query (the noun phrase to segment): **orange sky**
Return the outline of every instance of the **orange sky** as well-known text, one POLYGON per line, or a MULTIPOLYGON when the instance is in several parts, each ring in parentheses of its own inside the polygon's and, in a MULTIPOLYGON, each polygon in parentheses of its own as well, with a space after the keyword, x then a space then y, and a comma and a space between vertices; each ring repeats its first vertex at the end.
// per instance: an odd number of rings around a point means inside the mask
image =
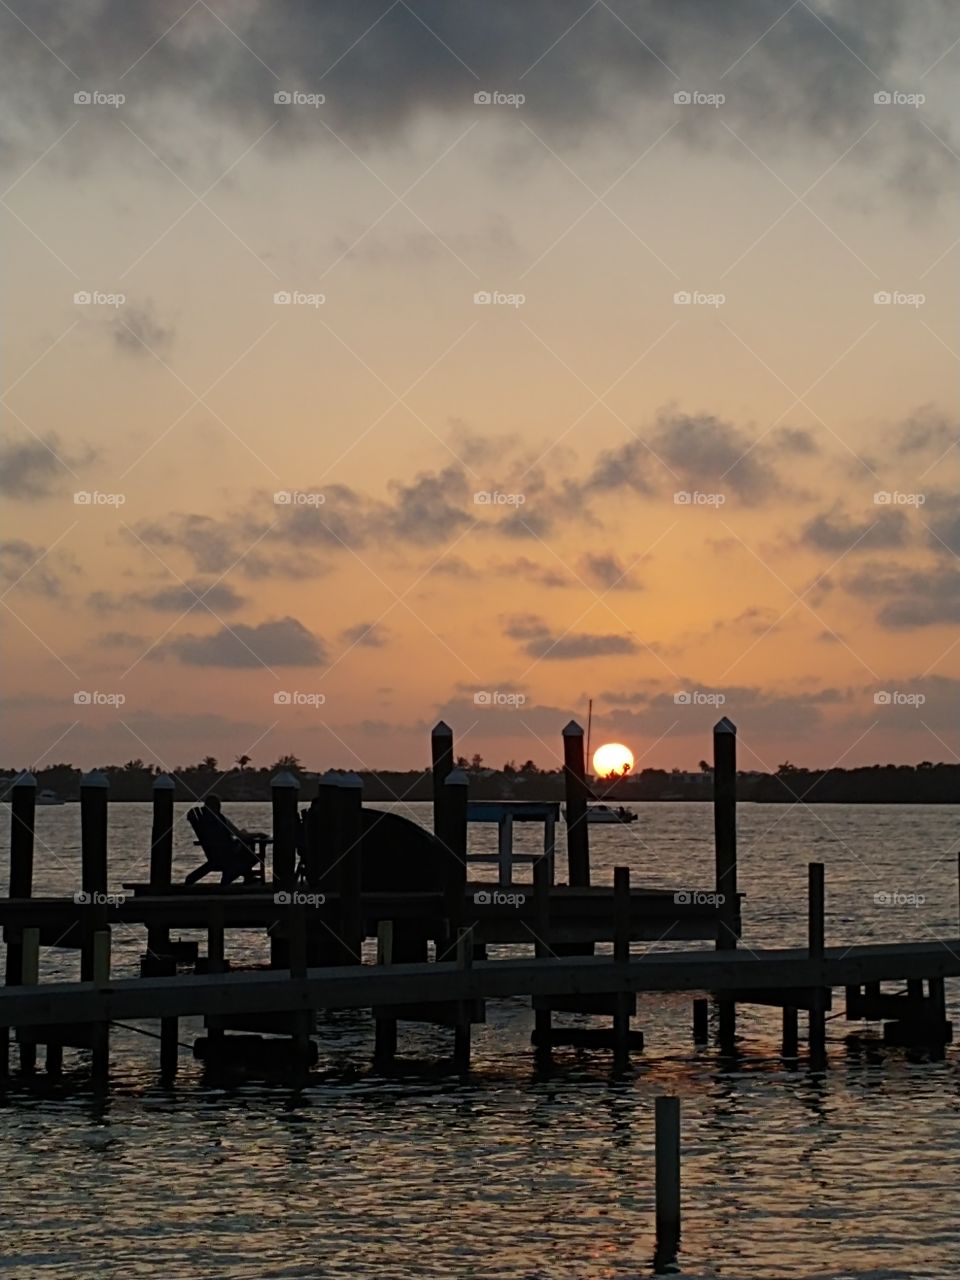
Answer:
POLYGON ((39 9, 32 29, 0 15, 21 107, 3 147, 7 260, 2 574, 5 585, 6 765, 149 759, 170 768, 208 754, 263 763, 294 750, 310 768, 423 765, 430 723, 446 717, 464 753, 556 765, 560 727, 594 698, 595 734, 627 742, 640 765, 695 767, 720 708, 740 725, 742 767, 956 759, 960 582, 957 573, 957 143, 947 123, 956 98, 958 20, 938 6, 890 34, 885 6, 803 5, 773 31, 752 2, 681 28, 658 3, 582 8, 492 5, 487 26, 429 3, 374 23, 380 8, 336 5, 306 21, 298 6, 237 3, 194 7, 170 33, 170 10, 147 2, 129 22, 109 1, 77 5, 87 23, 39 9), (322 107, 272 101, 283 88, 327 95, 322 107), (483 87, 526 96, 519 107, 473 102, 483 87), (718 107, 673 100, 696 87, 726 98, 718 107), (873 100, 887 89, 924 96, 921 105, 873 100), (123 104, 73 102, 76 93, 124 94, 123 104))

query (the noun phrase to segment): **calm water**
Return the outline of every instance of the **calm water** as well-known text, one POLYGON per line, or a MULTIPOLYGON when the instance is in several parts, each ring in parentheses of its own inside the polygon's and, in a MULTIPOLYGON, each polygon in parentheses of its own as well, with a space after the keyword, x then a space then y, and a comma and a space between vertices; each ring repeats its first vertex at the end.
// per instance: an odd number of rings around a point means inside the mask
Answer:
MULTIPOLYGON (((690 999, 640 997, 637 1021, 649 1046, 627 1079, 612 1080, 606 1055, 560 1054, 550 1079, 536 1078, 528 1045, 533 1016, 520 1000, 490 1003, 487 1025, 475 1028, 472 1082, 424 1073, 389 1082, 371 1074, 372 1026, 365 1014, 337 1013, 323 1022, 317 1083, 302 1091, 253 1084, 230 1091, 209 1088, 186 1047, 175 1089, 162 1091, 156 1081, 158 1043, 131 1029, 113 1034, 114 1087, 100 1104, 82 1092, 83 1062, 67 1049, 63 1088, 13 1086, 0 1109, 0 1163, 5 1172, 0 1224, 0 1269, 10 1276, 76 1279, 148 1276, 176 1278, 361 1277, 460 1280, 601 1280, 650 1274, 653 1098, 668 1091, 683 1098, 684 1274, 772 1280, 948 1280, 960 1276, 960 1082, 953 1050, 942 1063, 910 1062, 904 1052, 848 1043, 843 1017, 829 1023, 830 1068, 825 1077, 783 1068, 778 1061, 779 1011, 742 1009, 743 1056, 736 1072, 722 1070, 713 1051, 690 1047, 690 999)), ((957 935, 959 808, 746 806, 740 812, 746 946, 803 942, 807 861, 826 862, 829 943, 957 935), (878 892, 924 898, 917 906, 876 903, 878 892)), ((712 874, 712 811, 708 805, 641 805, 637 827, 592 829, 594 879, 606 880, 617 863, 629 863, 635 883, 672 888, 709 887, 712 874)), ((76 806, 38 810, 38 893, 73 892, 79 874, 79 816, 76 806)), ((111 807, 111 867, 116 883, 145 876, 149 806, 111 807)), ((448 1051, 450 1032, 402 1025, 401 1054, 424 1061, 448 1051)), ((117 970, 135 972, 143 935, 118 930, 113 947, 117 970)), ((74 955, 44 952, 42 978, 76 976, 74 955)), ((230 939, 230 959, 260 961, 264 954, 254 935, 230 939)), ((177 863, 183 873, 197 862, 188 826, 180 824, 177 863)), ((231 809, 246 826, 269 825, 267 805, 231 809)), ((472 828, 473 850, 494 846, 492 828, 472 828)), ((189 1045, 202 1028, 185 1019, 180 1038, 189 1045)), ((2 808, 0 842, 6 851, 9 814, 2 808)), ((427 805, 402 810, 428 821, 427 805)))

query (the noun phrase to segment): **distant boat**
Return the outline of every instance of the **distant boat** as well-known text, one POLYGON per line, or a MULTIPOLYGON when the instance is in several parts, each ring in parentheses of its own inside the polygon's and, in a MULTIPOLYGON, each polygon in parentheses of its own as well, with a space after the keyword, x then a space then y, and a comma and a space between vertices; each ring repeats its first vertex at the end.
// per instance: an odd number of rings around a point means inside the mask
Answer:
MULTIPOLYGON (((614 824, 628 824, 638 820, 638 815, 622 806, 612 809, 605 805, 601 804, 588 807, 587 812, 587 823, 614 824)), ((566 821, 566 812, 564 808, 563 815, 566 821)))
POLYGON ((37 794, 36 805, 64 805, 64 800, 55 790, 49 789, 43 789, 37 794))

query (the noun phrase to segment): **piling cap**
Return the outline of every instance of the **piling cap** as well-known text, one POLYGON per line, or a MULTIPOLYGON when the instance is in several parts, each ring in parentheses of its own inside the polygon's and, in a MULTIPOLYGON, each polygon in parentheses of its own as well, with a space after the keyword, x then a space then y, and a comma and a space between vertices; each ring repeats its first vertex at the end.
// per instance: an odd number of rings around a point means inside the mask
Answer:
POLYGON ((465 771, 459 768, 451 771, 444 779, 444 785, 448 786, 452 785, 469 786, 469 779, 465 771))
POLYGON ((433 728, 431 732, 432 737, 452 737, 452 729, 441 719, 433 728))
POLYGON ((37 782, 35 777, 28 769, 20 773, 13 782, 13 787, 37 787, 37 782))
POLYGON ((714 733, 721 734, 731 734, 736 735, 737 731, 736 726, 729 718, 723 717, 714 727, 714 733))
POLYGON ((105 789, 109 788, 109 780, 106 774, 99 770, 93 770, 81 776, 80 783, 81 788, 101 788, 105 789))
POLYGON ((318 785, 323 786, 339 786, 341 775, 331 768, 318 777, 318 785))
POLYGON ((340 787, 348 789, 363 789, 363 781, 359 775, 354 772, 348 772, 341 775, 338 780, 340 787))
POLYGON ((299 789, 300 784, 297 778, 289 771, 284 770, 276 774, 271 780, 271 788, 294 788, 299 789))
POLYGON ((575 720, 571 720, 564 728, 562 732, 562 737, 584 736, 584 730, 575 720))
POLYGON ((175 781, 168 774, 161 774, 154 779, 153 786, 153 791, 164 790, 175 790, 175 781))

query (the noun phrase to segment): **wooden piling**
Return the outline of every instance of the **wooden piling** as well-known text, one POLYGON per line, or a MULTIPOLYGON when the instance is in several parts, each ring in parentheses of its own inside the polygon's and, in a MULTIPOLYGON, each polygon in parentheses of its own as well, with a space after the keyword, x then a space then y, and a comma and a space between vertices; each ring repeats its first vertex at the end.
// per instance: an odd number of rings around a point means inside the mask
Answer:
MULTIPOLYGON (((466 1002, 461 1006, 454 1030, 454 1064, 459 1073, 464 1075, 469 1072, 471 1055, 471 1023, 470 1012, 471 1002, 466 1002)), ((472 926, 468 928, 458 927, 455 938, 457 964, 462 969, 472 968, 473 951, 472 926)))
POLYGON ((299 822, 298 803, 299 781, 290 771, 282 771, 271 779, 272 814, 273 822, 273 883, 283 890, 292 890, 294 885, 297 853, 297 827, 299 822))
MULTIPOLYGON (((166 774, 155 777, 152 788, 152 816, 149 881, 151 890, 157 892, 169 888, 172 883, 173 853, 173 837, 175 817, 175 782, 166 774)), ((155 926, 147 930, 147 950, 155 956, 164 955, 169 944, 169 928, 165 926, 155 926)))
MULTIPOLYGON (((630 956, 630 868, 621 866, 614 869, 614 960, 616 964, 628 965, 630 956)), ((614 1049, 614 1070, 625 1070, 629 1064, 630 1012, 636 999, 625 991, 617 992, 617 1008, 613 1017, 614 1049)))
MULTIPOLYGON (((92 1074, 95 1087, 102 1089, 107 1087, 109 1076, 109 1059, 110 1025, 107 1021, 94 1023, 92 1030, 92 1074)), ((95 985, 102 988, 109 983, 111 959, 111 940, 109 928, 97 930, 94 934, 92 949, 92 978, 95 985)))
POLYGON ((337 868, 340 898, 339 936, 342 944, 345 963, 358 965, 362 960, 362 944, 364 929, 361 898, 362 886, 362 818, 363 786, 362 779, 355 773, 347 773, 340 776, 339 820, 337 826, 339 863, 337 868))
POLYGON ((179 1019, 175 1017, 160 1018, 160 1068, 161 1082, 168 1085, 173 1083, 178 1070, 179 1060, 179 1019))
POLYGON ((707 1000, 702 998, 698 998, 693 1001, 693 1039, 695 1045, 703 1045, 709 1043, 709 1004, 707 1000))
MULTIPOLYGON (((374 1065, 381 1070, 392 1066, 396 1058, 398 1022, 396 1018, 387 1018, 377 1017, 375 1021, 374 1065)), ((377 962, 380 966, 393 964, 394 922, 382 920, 378 923, 377 944, 377 962)))
MULTIPOLYGON (((547 853, 533 864, 533 882, 535 925, 535 954, 538 960, 553 955, 550 943, 550 904, 551 866, 547 853)), ((535 1008, 533 1041, 539 1062, 549 1061, 551 1052, 552 1014, 549 1008, 535 1008)))
MULTIPOLYGON (((37 783, 32 773, 23 772, 15 779, 11 792, 11 822, 9 898, 32 898, 37 783)), ((22 982, 22 943, 11 938, 7 942, 5 981, 9 986, 22 982)), ((0 1036, 0 1075, 6 1076, 9 1072, 10 1037, 9 1029, 4 1028, 0 1036)), ((30 1049, 34 1046, 21 1045, 21 1050, 30 1049)))
POLYGON ((587 819, 588 795, 584 749, 584 732, 581 726, 571 720, 563 730, 565 796, 565 809, 567 832, 568 870, 568 881, 571 886, 586 887, 590 885, 589 845, 589 831, 587 819))
POLYGON ((453 746, 453 731, 445 722, 441 721, 434 726, 431 735, 431 757, 434 833, 438 835, 440 830, 441 789, 448 775, 454 769, 453 746))
POLYGON ((467 841, 469 790, 469 780, 464 770, 456 769, 447 775, 440 790, 436 835, 442 845, 445 868, 444 883, 444 910, 448 925, 448 946, 453 946, 457 937, 457 932, 464 920, 467 879, 467 841))
POLYGON ((658 1096, 655 1100, 655 1171, 656 1233, 655 1267, 659 1269, 675 1260, 681 1235, 681 1162, 680 1099, 669 1096, 658 1096))
MULTIPOLYGON (((811 862, 808 866, 808 952, 810 959, 822 960, 825 952, 825 884, 823 863, 811 862)), ((810 1006, 808 1039, 810 1063, 814 1069, 822 1069, 826 1063, 825 997, 819 991, 810 1006)))
POLYGON ((92 771, 81 777, 80 790, 81 834, 81 886, 84 892, 91 895, 102 895, 107 892, 108 876, 108 823, 107 819, 109 782, 107 776, 99 771, 92 771))
POLYGON ((782 1058, 789 1060, 797 1059, 798 1055, 799 1036, 798 1031, 798 1009, 790 1006, 784 1006, 782 1012, 782 1058))
MULTIPOLYGON (((22 933, 21 949, 18 984, 33 987, 39 983, 40 948, 40 930, 36 928, 25 928, 22 933)), ((36 1043, 22 1042, 19 1046, 20 1069, 25 1074, 33 1073, 36 1065, 36 1043)))
MULTIPOLYGON (((715 840, 715 888, 718 899, 717 950, 736 950, 738 940, 735 925, 737 906, 737 822, 736 799, 737 768, 736 749, 736 725, 725 716, 713 728, 713 797, 715 840)), ((736 1050, 736 1005, 732 999, 717 999, 717 1031, 721 1052, 731 1054, 736 1050)))

